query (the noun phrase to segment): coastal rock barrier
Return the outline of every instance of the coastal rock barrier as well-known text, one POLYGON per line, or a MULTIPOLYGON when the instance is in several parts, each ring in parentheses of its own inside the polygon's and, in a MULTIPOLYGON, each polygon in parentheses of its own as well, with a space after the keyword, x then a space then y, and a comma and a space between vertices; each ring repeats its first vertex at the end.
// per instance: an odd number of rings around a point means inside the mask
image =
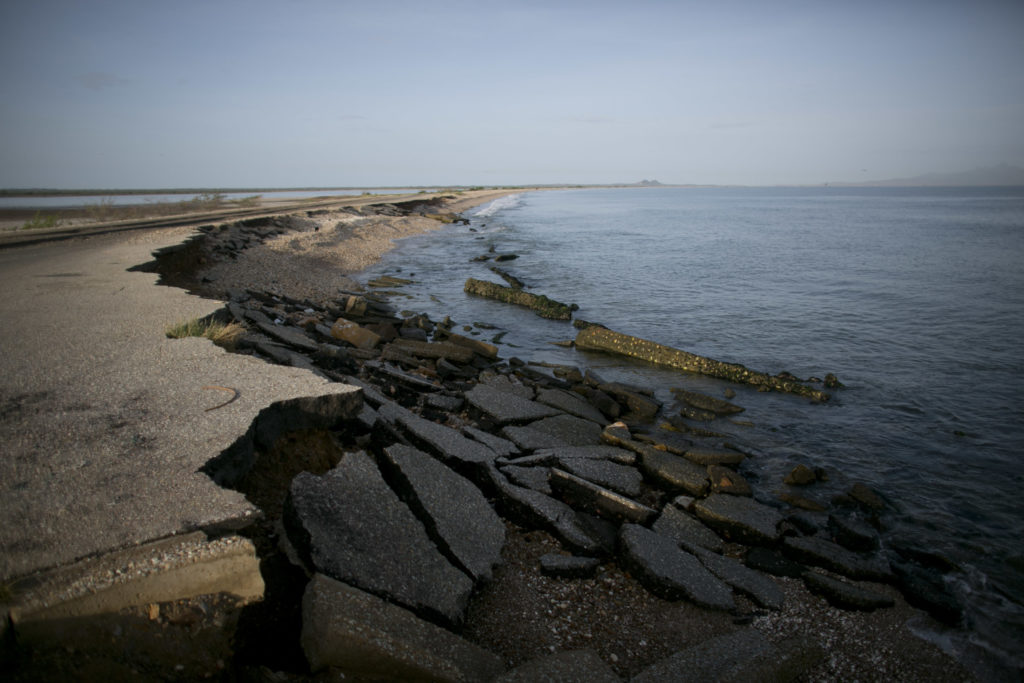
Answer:
MULTIPOLYGON (((543 530, 559 541, 561 551, 541 558, 540 571, 564 581, 582 581, 609 563, 625 567, 653 596, 739 616, 742 603, 767 611, 782 609, 786 598, 774 576, 800 577, 808 589, 845 610, 882 610, 893 601, 877 584, 897 586, 910 602, 953 624, 961 618, 961 608, 944 583, 942 558, 885 537, 886 501, 861 483, 825 503, 808 496, 826 475, 795 463, 790 482, 760 482, 746 475, 757 454, 708 429, 708 423, 743 410, 729 401, 682 389, 674 406, 660 403, 648 389, 604 380, 594 372, 572 367, 542 367, 500 357, 495 345, 459 333, 454 322, 396 310, 382 294, 352 291, 322 303, 254 289, 233 292, 217 318, 239 322, 247 328, 236 349, 361 388, 362 402, 348 407, 331 428, 336 437, 322 458, 301 446, 285 459, 266 446, 246 463, 225 454, 203 468, 217 482, 246 492, 265 511, 268 533, 308 578, 301 599, 301 647, 311 673, 333 670, 360 677, 447 680, 536 680, 571 672, 595 680, 621 680, 620 673, 589 649, 557 652, 508 672, 500 656, 460 635, 471 596, 496 578, 511 529, 543 530), (785 499, 772 492, 782 485, 785 499)), ((801 639, 770 641, 753 628, 740 628, 678 652, 635 673, 633 681, 791 678, 812 669, 823 657, 821 644, 801 639)), ((614 332, 593 326, 581 331, 583 348, 616 346, 614 332)), ((668 353, 646 343, 643 352, 668 353)))

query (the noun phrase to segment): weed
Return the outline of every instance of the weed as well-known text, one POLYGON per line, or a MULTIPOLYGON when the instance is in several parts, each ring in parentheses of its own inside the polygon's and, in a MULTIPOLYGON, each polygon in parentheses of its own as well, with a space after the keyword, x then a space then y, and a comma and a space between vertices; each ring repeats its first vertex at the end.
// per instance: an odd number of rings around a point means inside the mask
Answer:
POLYGON ((52 228, 60 225, 60 220, 54 214, 45 215, 37 211, 34 217, 30 220, 23 224, 22 229, 26 230, 52 228))
POLYGON ((217 345, 232 351, 240 336, 245 332, 245 328, 236 322, 225 324, 214 320, 194 318, 190 320, 182 321, 167 326, 165 333, 168 338, 205 337, 217 345))

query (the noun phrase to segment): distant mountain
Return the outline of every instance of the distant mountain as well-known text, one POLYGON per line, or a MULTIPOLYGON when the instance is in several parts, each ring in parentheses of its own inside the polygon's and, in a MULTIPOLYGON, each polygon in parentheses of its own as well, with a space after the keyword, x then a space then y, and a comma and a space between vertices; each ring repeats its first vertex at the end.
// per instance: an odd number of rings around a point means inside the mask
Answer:
POLYGON ((848 182, 829 183, 834 186, 1024 186, 1024 168, 1009 165, 1005 163, 990 167, 978 168, 973 170, 953 173, 933 173, 912 177, 852 183, 848 182))

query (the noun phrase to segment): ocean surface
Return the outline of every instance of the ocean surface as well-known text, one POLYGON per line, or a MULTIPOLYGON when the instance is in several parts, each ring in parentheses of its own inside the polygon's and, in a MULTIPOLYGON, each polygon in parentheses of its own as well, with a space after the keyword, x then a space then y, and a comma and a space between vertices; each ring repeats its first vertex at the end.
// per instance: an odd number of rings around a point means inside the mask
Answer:
POLYGON ((669 406, 672 387, 684 387, 721 397, 730 386, 746 413, 711 425, 759 454, 745 473, 765 492, 782 491, 782 477, 798 463, 827 469, 832 480, 812 493, 824 501, 859 480, 881 493, 893 507, 886 534, 944 554, 965 569, 953 586, 969 608, 967 630, 922 633, 956 654, 984 678, 999 677, 999 666, 1020 667, 1024 627, 1024 192, 1024 188, 646 188, 539 191, 506 197, 468 213, 472 223, 407 239, 364 275, 399 274, 416 280, 392 303, 438 320, 447 315, 483 340, 499 339, 503 357, 592 368, 606 378, 648 386, 669 406), (580 306, 575 316, 630 334, 760 371, 814 378, 833 372, 845 384, 826 405, 783 394, 771 394, 612 357, 553 346, 576 335, 570 323, 544 320, 525 310, 463 294, 467 277, 502 281, 475 257, 491 251, 519 255, 498 265, 525 282, 529 290, 580 306))

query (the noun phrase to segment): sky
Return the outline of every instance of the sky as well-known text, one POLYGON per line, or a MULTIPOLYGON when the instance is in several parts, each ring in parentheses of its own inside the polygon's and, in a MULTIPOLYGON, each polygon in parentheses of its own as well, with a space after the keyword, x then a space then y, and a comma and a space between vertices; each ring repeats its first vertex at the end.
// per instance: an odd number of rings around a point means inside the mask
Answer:
POLYGON ((664 183, 775 185, 872 180, 965 170, 1004 163, 1024 167, 1024 0, 744 1, 423 1, 192 0, 9 0, 0 11, 0 188, 352 187, 457 185, 598 184, 656 179, 664 183))

